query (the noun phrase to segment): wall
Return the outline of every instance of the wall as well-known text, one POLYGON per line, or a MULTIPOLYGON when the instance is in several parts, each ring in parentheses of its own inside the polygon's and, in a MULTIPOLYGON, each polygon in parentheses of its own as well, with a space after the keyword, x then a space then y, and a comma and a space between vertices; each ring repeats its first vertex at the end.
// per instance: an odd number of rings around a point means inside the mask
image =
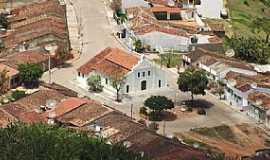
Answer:
MULTIPOLYGON (((142 58, 139 63, 135 66, 134 67, 132 71, 127 74, 125 78, 125 82, 121 89, 120 93, 125 94, 136 93, 141 92, 141 83, 142 81, 146 81, 146 90, 144 91, 150 91, 167 87, 167 83, 166 74, 164 70, 162 70, 156 66, 146 59, 142 58), (126 92, 126 88, 128 84, 129 88, 129 93, 126 92), (159 88, 159 79, 161 81, 161 85, 159 88), (140 77, 137 76, 140 71, 140 77), (150 71, 150 75, 148 75, 148 71, 150 71), (145 74, 145 76, 143 76, 143 71, 145 74)), ((97 74, 101 76, 101 83, 104 87, 104 91, 105 90, 115 95, 116 91, 112 86, 112 83, 110 79, 110 78, 105 75, 99 73, 93 72, 91 72, 91 73, 87 75, 77 74, 77 78, 76 78, 79 85, 83 88, 88 89, 87 80, 87 78, 94 74, 97 74), (106 84, 106 80, 107 78, 107 82, 106 84)))
POLYGON ((138 35, 138 36, 142 41, 144 44, 148 44, 153 48, 159 49, 161 46, 164 50, 168 50, 172 49, 181 51, 185 52, 189 51, 189 45, 191 44, 190 39, 190 38, 180 36, 172 35, 160 32, 152 32, 142 35, 138 35))
POLYGON ((127 75, 126 82, 125 86, 123 88, 123 92, 126 93, 126 86, 129 85, 130 90, 129 88, 130 93, 136 93, 141 92, 141 83, 142 81, 146 81, 146 90, 144 91, 149 91, 162 88, 167 87, 167 82, 166 75, 165 71, 162 70, 156 66, 152 64, 151 63, 151 62, 146 59, 144 59, 142 58, 138 65, 134 67, 134 69, 127 75), (159 79, 161 81, 161 85, 159 88, 159 79), (150 70, 150 75, 148 75, 148 73, 150 70), (138 72, 140 75, 140 77, 138 77, 138 72), (143 73, 145 73, 144 77, 143 74, 143 73))
POLYGON ((147 2, 143 0, 122 0, 122 8, 125 9, 135 7, 144 7, 148 8, 150 7, 148 3, 149 2, 147 2))

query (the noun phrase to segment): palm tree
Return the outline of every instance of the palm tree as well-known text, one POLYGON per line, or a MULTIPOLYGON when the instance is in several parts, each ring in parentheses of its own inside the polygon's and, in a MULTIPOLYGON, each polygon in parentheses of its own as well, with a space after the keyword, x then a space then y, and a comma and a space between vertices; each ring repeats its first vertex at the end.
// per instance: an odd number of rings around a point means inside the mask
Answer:
POLYGON ((118 14, 118 20, 120 24, 124 24, 128 19, 127 14, 125 13, 122 13, 118 14))

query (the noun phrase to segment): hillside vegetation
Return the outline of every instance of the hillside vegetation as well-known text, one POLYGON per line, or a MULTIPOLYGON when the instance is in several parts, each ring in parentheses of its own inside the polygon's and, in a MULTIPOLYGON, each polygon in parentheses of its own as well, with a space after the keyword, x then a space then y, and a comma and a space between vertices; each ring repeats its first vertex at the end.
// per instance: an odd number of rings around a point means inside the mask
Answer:
POLYGON ((257 18, 262 18, 269 19, 264 23, 268 23, 268 24, 270 28, 270 0, 227 0, 226 5, 226 6, 229 10, 231 22, 230 23, 231 26, 229 30, 237 35, 254 36, 265 36, 265 33, 261 32, 255 32, 254 29, 254 20, 257 18))

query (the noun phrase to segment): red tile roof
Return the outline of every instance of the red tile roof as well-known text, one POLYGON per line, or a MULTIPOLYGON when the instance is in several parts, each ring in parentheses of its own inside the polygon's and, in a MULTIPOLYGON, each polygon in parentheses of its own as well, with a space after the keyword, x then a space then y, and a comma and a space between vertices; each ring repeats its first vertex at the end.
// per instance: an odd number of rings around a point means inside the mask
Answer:
POLYGON ((121 74, 125 74, 132 70, 133 66, 137 64, 139 60, 139 58, 133 54, 129 54, 117 48, 110 48, 110 47, 105 49, 98 54, 93 58, 85 64, 81 66, 78 70, 79 72, 83 74, 87 74, 94 70, 105 74, 109 76, 113 76, 112 74, 116 72, 120 72, 121 74))
POLYGON ((0 63, 0 72, 7 71, 7 76, 10 77, 15 76, 19 74, 19 71, 10 67, 9 66, 2 63, 0 63))
POLYGON ((150 8, 151 12, 160 12, 175 13, 179 13, 183 10, 181 8, 175 7, 171 7, 159 6, 155 6, 150 8))
POLYGON ((65 10, 63 6, 61 6, 57 0, 45 0, 45 1, 33 3, 32 4, 23 6, 12 10, 11 13, 14 16, 10 18, 10 21, 14 21, 19 20, 26 19, 30 17, 38 16, 42 14, 53 14, 58 16, 62 16, 65 15, 65 10))
POLYGON ((0 110, 0 128, 3 127, 5 127, 9 124, 13 122, 17 121, 15 117, 14 117, 3 109, 1 107, 0 110))
POLYGON ((56 105, 55 108, 45 113, 47 115, 49 115, 49 113, 54 113, 56 118, 57 117, 58 117, 63 115, 83 105, 89 102, 85 99, 83 99, 72 97, 71 97, 64 100, 56 105))
POLYGON ((48 53, 44 51, 38 50, 29 50, 27 51, 16 53, 10 56, 6 57, 7 61, 3 63, 10 66, 14 68, 17 68, 19 64, 23 64, 27 63, 34 64, 40 64, 40 63, 48 61, 49 57, 48 58, 48 53))
POLYGON ((269 93, 255 92, 250 94, 249 93, 248 99, 254 103, 256 104, 258 101, 261 101, 260 104, 257 104, 260 108, 260 106, 267 110, 270 109, 270 95, 269 93))

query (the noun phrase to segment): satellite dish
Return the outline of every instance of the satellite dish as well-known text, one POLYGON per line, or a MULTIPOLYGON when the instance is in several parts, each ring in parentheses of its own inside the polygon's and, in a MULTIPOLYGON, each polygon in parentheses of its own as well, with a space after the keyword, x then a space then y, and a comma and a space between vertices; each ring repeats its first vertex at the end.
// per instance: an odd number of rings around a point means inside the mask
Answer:
POLYGON ((44 49, 49 52, 50 55, 55 55, 55 53, 58 47, 57 45, 49 44, 45 46, 44 49))
POLYGON ((50 99, 51 100, 47 100, 46 103, 46 107, 50 109, 52 109, 56 106, 57 102, 58 101, 54 100, 50 99))

